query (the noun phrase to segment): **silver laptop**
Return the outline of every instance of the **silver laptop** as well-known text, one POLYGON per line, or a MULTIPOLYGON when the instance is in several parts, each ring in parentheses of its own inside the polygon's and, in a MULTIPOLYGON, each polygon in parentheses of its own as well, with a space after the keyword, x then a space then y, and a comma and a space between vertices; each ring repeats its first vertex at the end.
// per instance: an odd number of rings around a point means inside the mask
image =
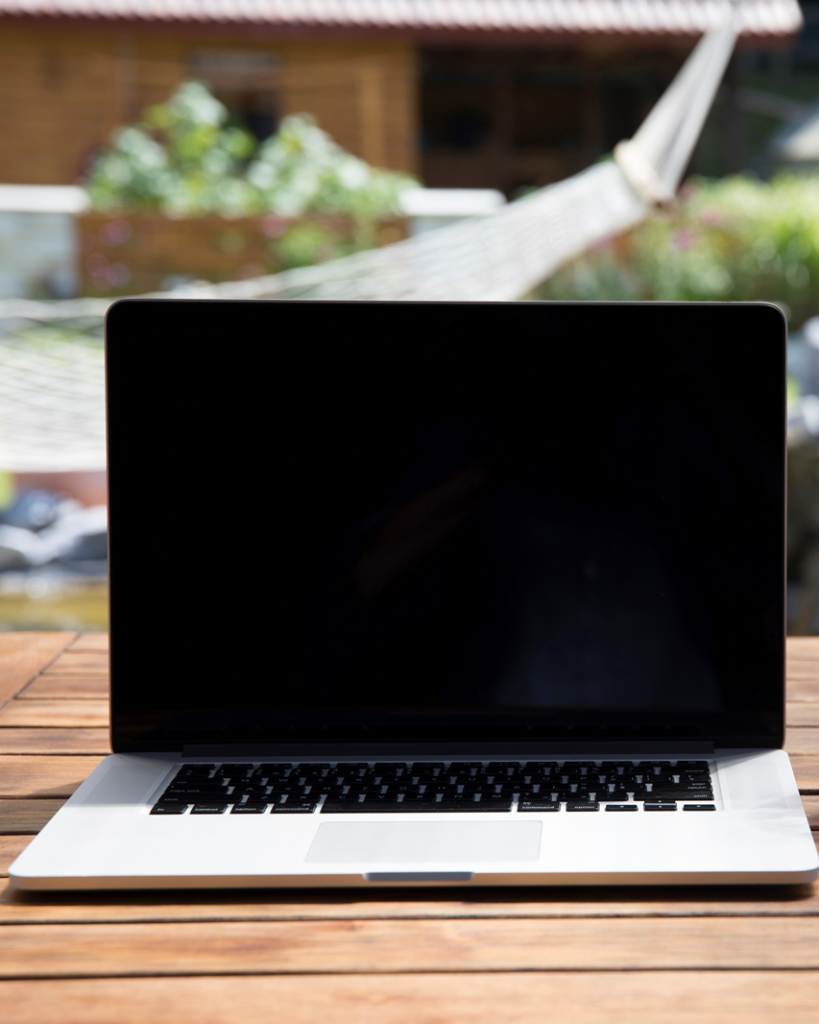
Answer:
POLYGON ((107 324, 111 605, 111 754, 10 868, 16 887, 38 889, 805 882, 818 876, 819 860, 784 751, 786 329, 779 310, 763 304, 453 304, 134 301, 115 304, 107 324))

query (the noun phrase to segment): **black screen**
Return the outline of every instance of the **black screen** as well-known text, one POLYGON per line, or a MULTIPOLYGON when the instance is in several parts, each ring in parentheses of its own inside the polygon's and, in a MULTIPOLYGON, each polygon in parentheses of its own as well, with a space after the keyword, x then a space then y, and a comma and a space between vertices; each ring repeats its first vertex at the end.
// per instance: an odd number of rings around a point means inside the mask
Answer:
POLYGON ((780 745, 782 729, 784 629, 785 329, 780 312, 766 305, 219 303, 125 301, 108 314, 108 364, 113 749, 174 749, 184 744, 403 743, 432 742, 562 744, 577 742, 713 740, 721 745, 780 745))

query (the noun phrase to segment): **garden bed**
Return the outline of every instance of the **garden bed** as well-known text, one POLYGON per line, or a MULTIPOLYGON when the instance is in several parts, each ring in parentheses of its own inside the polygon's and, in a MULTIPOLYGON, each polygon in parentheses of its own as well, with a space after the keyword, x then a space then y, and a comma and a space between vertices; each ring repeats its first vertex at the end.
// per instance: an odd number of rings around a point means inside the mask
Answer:
POLYGON ((214 215, 176 219, 160 214, 128 213, 116 214, 89 213, 79 216, 81 294, 91 296, 135 295, 174 287, 189 280, 226 281, 255 277, 341 256, 360 249, 390 244, 407 237, 406 221, 402 218, 383 219, 368 227, 345 216, 318 216, 288 218, 272 215, 257 217, 230 218, 214 215))

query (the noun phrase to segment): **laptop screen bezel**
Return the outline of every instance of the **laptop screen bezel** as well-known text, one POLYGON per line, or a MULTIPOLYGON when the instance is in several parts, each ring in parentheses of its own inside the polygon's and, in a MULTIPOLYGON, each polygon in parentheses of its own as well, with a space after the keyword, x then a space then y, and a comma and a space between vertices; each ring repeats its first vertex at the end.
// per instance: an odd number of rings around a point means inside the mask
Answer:
MULTIPOLYGON (((149 642, 147 634, 161 643, 181 642, 168 624, 164 636, 137 624, 125 596, 128 581, 120 579, 117 568, 117 547, 128 543, 134 492, 128 469, 118 461, 117 433, 137 414, 137 396, 129 392, 128 374, 134 358, 154 358, 161 373, 161 346, 179 338, 180 328, 186 337, 204 336, 215 317, 229 315, 251 326, 282 315, 282 307, 320 307, 319 315, 340 321, 339 336, 343 336, 345 319, 350 329, 368 315, 368 309, 387 307, 400 325, 403 304, 252 301, 227 302, 207 300, 123 300, 111 306, 106 323, 106 364, 109 434, 109 480, 111 743, 114 752, 151 752, 186 749, 205 751, 215 746, 213 740, 195 731, 162 740, 140 728, 132 713, 121 711, 122 699, 140 685, 130 668, 129 650, 136 644, 149 642)), ((336 736, 327 744, 322 733, 260 744, 254 737, 232 737, 230 744, 215 744, 239 754, 252 748, 269 755, 302 751, 319 753, 333 749, 354 753, 369 750, 385 753, 480 749, 489 751, 576 752, 636 749, 693 751, 707 747, 780 748, 784 739, 785 661, 785 474, 787 446, 785 409, 786 393, 786 324, 778 308, 764 303, 711 304, 639 303, 527 303, 558 310, 573 319, 579 336, 592 309, 612 316, 616 332, 628 333, 630 323, 638 323, 644 309, 663 310, 668 317, 717 316, 725 329, 766 336, 780 350, 781 379, 771 383, 781 396, 782 510, 781 666, 770 682, 772 703, 782 710, 768 714, 764 728, 721 729, 718 721, 696 735, 679 736, 658 734, 608 740, 581 735, 541 736, 469 736, 423 731, 413 736, 336 736)), ((480 318, 482 308, 505 304, 413 304, 413 314, 426 310, 432 324, 448 306, 480 318)))

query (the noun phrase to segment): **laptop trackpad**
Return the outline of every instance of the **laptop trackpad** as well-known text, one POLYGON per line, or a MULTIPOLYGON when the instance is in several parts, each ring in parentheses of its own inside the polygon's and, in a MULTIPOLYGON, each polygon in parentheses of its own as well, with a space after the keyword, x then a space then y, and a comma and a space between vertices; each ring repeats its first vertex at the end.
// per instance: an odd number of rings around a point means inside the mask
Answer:
POLYGON ((326 822, 321 824, 306 857, 308 863, 402 863, 465 862, 471 864, 482 862, 536 861, 539 857, 542 825, 537 820, 492 822, 482 821, 380 821, 369 822, 326 822))

